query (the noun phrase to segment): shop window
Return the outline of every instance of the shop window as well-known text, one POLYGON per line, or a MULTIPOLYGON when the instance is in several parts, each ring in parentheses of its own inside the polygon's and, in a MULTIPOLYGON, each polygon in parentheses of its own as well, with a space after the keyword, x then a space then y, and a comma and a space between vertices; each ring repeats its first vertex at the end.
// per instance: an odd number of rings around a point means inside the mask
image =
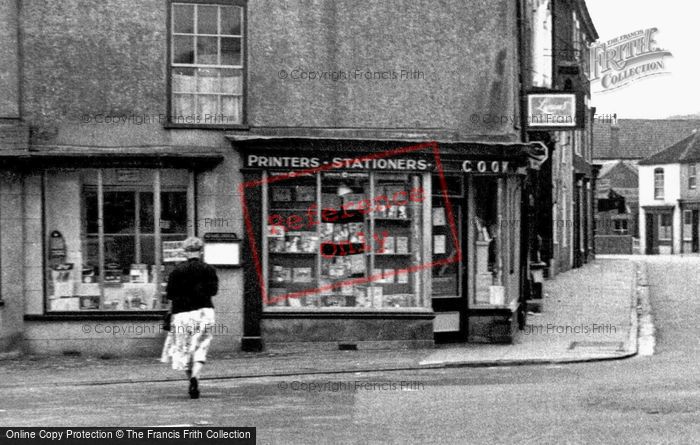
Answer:
POLYGON ((688 168, 689 173, 688 176, 688 188, 692 190, 696 189, 696 183, 697 179, 696 174, 696 165, 694 164, 690 164, 688 168))
POLYGON ((672 215, 667 213, 659 214, 659 230, 658 239, 667 241, 672 239, 672 215))
POLYGON ((628 233, 628 220, 614 220, 614 226, 613 230, 615 234, 620 235, 627 235, 628 233))
POLYGON ((171 122, 177 124, 222 125, 235 125, 243 123, 244 83, 244 3, 231 1, 226 4, 206 4, 172 3, 170 33, 171 31, 171 122))
POLYGON ((191 220, 188 187, 191 187, 190 173, 184 170, 105 169, 101 170, 65 170, 47 171, 45 175, 47 260, 47 307, 49 311, 127 310, 131 311, 160 310, 168 308, 162 293, 168 274, 178 261, 184 260, 179 245, 188 235, 193 225, 191 220))
POLYGON ((664 199, 664 171, 661 167, 654 170, 654 199, 664 199))
POLYGON ((268 303, 266 309, 286 307, 309 310, 323 310, 335 307, 384 309, 420 307, 424 306, 422 271, 409 269, 423 264, 423 210, 424 202, 422 177, 418 175, 362 172, 325 172, 291 179, 272 180, 267 187, 266 198, 268 213, 265 223, 267 258, 268 303))

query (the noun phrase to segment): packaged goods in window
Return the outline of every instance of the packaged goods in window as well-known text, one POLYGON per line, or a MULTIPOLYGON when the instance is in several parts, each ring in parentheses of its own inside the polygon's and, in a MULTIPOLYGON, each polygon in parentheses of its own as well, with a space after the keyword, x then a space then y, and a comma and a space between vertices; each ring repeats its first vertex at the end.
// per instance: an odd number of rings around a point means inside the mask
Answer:
POLYGON ((292 201, 292 190, 287 187, 271 187, 272 193, 272 200, 279 202, 287 202, 292 201))
POLYGON ((405 284, 409 283, 409 273, 408 271, 404 269, 399 269, 401 270, 397 270, 396 277, 396 282, 399 284, 405 284))
POLYGON ((272 252, 277 253, 281 253, 285 252, 285 242, 284 238, 270 238, 268 241, 269 251, 272 252))
POLYGON ((396 253, 399 254, 408 254, 409 252, 409 240, 407 236, 397 236, 395 241, 396 247, 396 253))
POLYGON ((441 207, 434 207, 432 210, 432 225, 435 226, 442 226, 446 225, 446 223, 445 208, 441 207))
POLYGON ((344 264, 341 264, 335 263, 330 265, 329 270, 329 276, 332 278, 343 278, 345 275, 346 270, 344 264))
POLYGON ((349 238, 349 242, 354 243, 365 243, 365 231, 364 227, 365 227, 363 223, 348 223, 349 238))
POLYGON ((350 273, 354 275, 359 274, 364 274, 366 269, 365 256, 363 255, 349 255, 350 263, 350 273))
POLYGON ((292 273, 290 268, 279 265, 272 265, 271 281, 278 283, 288 282, 292 282, 292 273))
POLYGON ((433 238, 433 253, 436 254, 445 254, 446 252, 446 236, 444 235, 434 235, 433 238))
POLYGON ((371 301, 368 297, 367 290, 367 286, 354 286, 353 289, 353 295, 355 302, 355 307, 371 307, 371 301))
POLYGON ((301 252, 302 232, 288 232, 286 238, 285 247, 285 251, 290 253, 294 253, 301 252))
POLYGON ((396 275, 395 269, 391 268, 387 268, 389 269, 383 269, 383 275, 382 282, 385 283, 394 283, 395 277, 395 273, 396 275))
POLYGON ((372 274, 370 278, 370 281, 375 282, 380 282, 383 278, 383 269, 378 268, 374 268, 376 269, 373 269, 372 274))
POLYGON ((312 282, 313 278, 312 273, 312 267, 297 267, 293 269, 293 282, 298 283, 308 283, 312 282))
POLYGON ((130 283, 148 283, 148 266, 145 264, 132 264, 130 270, 130 283))
POLYGON ((345 306, 345 301, 346 299, 344 295, 338 295, 337 294, 333 295, 323 296, 322 299, 323 305, 327 307, 344 306, 345 306))
POLYGON ((187 259, 184 254, 183 241, 162 241, 163 251, 163 262, 175 262, 186 261, 187 259))
POLYGON ((105 271, 104 282, 107 284, 121 284, 122 273, 120 265, 116 263, 110 263, 105 265, 105 271))
POLYGON ((385 254, 394 254, 395 252, 395 237, 391 236, 385 236, 383 239, 383 245, 382 247, 380 243, 380 249, 382 249, 376 253, 385 254))
POLYGON ((396 207, 397 211, 397 218, 403 219, 407 219, 408 217, 407 205, 400 205, 396 207))
POLYGON ((384 294, 382 301, 383 307, 405 307, 409 306, 409 303, 412 299, 412 294, 384 294))
POLYGON ((95 272, 93 267, 92 266, 84 265, 82 269, 82 283, 93 283, 96 281, 95 278, 95 272))
POLYGON ((288 306, 287 299, 282 297, 288 293, 287 288, 277 287, 273 287, 269 289, 268 299, 270 305, 279 306, 288 306))
POLYGON ((297 186, 295 192, 296 201, 303 202, 311 202, 316 200, 316 186, 297 186))
POLYGON ((279 238, 284 239, 286 230, 284 225, 268 225, 267 228, 267 237, 270 238, 279 238))
POLYGON ((80 297, 72 297, 70 298, 57 298, 49 300, 51 305, 51 311, 80 311, 80 297))
POLYGON ((368 292, 368 298, 370 298, 372 302, 372 307, 382 307, 383 303, 383 288, 380 286, 371 286, 367 288, 368 292))
POLYGON ((363 202, 366 198, 364 194, 359 194, 351 193, 343 196, 342 199, 342 205, 344 209, 351 210, 359 210, 364 204, 363 202))
POLYGON ((313 253, 317 252, 319 247, 318 240, 318 236, 313 232, 302 232, 301 247, 301 251, 307 253, 313 253))
POLYGON ((287 299, 287 301, 290 307, 301 307, 302 305, 302 298, 304 297, 291 297, 287 299))
POLYGON ((322 241, 331 241, 333 238, 334 228, 334 224, 332 223, 321 223, 320 228, 320 236, 322 241))
POLYGON ((100 303, 100 296, 80 296, 80 310, 95 310, 99 309, 100 303))
POLYGON ((340 294, 346 296, 350 296, 354 295, 354 286, 350 285, 342 285, 340 288, 340 294))
POLYGON ((348 241, 349 237, 349 232, 347 224, 334 224, 333 242, 339 242, 348 241))

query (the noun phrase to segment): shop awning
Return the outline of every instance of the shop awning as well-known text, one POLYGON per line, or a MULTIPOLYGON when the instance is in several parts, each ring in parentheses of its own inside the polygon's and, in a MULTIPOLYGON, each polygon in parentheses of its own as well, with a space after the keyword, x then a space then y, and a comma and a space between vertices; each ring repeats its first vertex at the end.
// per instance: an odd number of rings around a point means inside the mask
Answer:
POLYGON ((371 139, 349 138, 315 137, 297 137, 242 134, 228 134, 227 138, 233 143, 234 148, 241 149, 245 152, 258 154, 280 152, 294 153, 305 156, 331 152, 361 156, 365 154, 393 150, 429 142, 436 142, 439 147, 441 158, 446 161, 459 161, 467 159, 511 160, 515 161, 519 160, 532 169, 538 170, 543 162, 548 158, 548 148, 540 141, 526 142, 461 141, 455 142, 396 139, 371 139))
POLYGON ((63 149, 40 151, 17 151, 0 153, 0 165, 22 168, 41 168, 62 167, 66 168, 117 167, 179 168, 198 169, 209 169, 221 162, 224 158, 224 153, 220 151, 203 151, 199 148, 185 147, 173 149, 173 147, 121 147, 119 148, 63 149))

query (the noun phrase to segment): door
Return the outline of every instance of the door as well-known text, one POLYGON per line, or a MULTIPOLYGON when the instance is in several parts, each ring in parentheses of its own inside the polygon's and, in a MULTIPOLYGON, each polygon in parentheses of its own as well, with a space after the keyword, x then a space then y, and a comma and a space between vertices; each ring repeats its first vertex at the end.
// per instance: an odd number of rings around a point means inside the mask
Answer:
POLYGON ((646 237, 646 249, 645 254, 650 255, 654 254, 658 254, 658 247, 656 244, 656 237, 657 229, 656 225, 657 215, 652 213, 645 213, 646 237))
POLYGON ((467 338, 467 296, 465 282, 467 276, 466 272, 467 256, 466 242, 463 241, 463 209, 466 209, 464 200, 463 187, 461 177, 448 178, 448 201, 452 211, 451 218, 444 198, 441 194, 439 183, 434 177, 433 184, 434 195, 432 202, 432 261, 434 265, 432 269, 432 307, 435 313, 433 328, 435 341, 439 343, 456 342, 464 342, 467 338), (461 247, 462 261, 453 261, 458 251, 461 247))
POLYGON ((692 215, 692 253, 696 253, 700 252, 699 228, 700 222, 700 210, 693 210, 692 215))

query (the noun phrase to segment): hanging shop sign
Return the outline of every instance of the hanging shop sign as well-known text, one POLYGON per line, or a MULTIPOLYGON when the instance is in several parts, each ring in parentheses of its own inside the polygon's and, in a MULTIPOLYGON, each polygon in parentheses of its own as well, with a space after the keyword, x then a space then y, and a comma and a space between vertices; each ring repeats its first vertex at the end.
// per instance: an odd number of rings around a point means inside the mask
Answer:
POLYGON ((529 130, 560 130, 583 129, 585 126, 585 101, 582 93, 555 91, 539 91, 527 93, 526 116, 526 125, 529 130))

